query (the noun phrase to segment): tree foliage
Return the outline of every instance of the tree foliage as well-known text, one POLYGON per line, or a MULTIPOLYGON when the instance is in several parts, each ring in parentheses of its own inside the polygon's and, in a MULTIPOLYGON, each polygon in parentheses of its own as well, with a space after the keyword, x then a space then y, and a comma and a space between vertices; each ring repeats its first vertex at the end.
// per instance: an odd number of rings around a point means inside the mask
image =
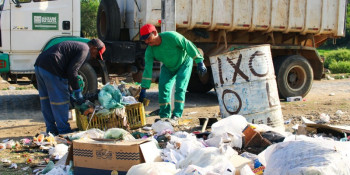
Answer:
POLYGON ((334 62, 331 64, 330 64, 329 68, 332 73, 350 73, 350 62, 346 61, 341 61, 339 62, 334 62))
POLYGON ((339 62, 350 62, 350 50, 346 49, 336 49, 338 50, 334 50, 327 52, 326 52, 324 56, 326 57, 324 64, 325 68, 329 68, 331 64, 339 62))
POLYGON ((97 24, 96 26, 97 13, 100 2, 100 0, 81 0, 81 31, 83 36, 89 38, 96 38, 97 36, 97 24))

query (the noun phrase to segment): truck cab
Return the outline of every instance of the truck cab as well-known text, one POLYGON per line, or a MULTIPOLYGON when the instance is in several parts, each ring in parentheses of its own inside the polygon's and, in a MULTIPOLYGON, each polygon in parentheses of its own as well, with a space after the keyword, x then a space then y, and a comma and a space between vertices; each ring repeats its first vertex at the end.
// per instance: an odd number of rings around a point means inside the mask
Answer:
MULTIPOLYGON (((75 40, 85 42, 89 39, 80 38, 80 1, 64 0, 0 0, 1 7, 0 26, 1 33, 0 44, 0 64, 1 62, 0 72, 3 79, 12 83, 19 83, 18 80, 23 77, 28 77, 30 81, 20 83, 32 83, 36 85, 35 79, 34 66, 37 57, 42 51, 59 42, 67 40, 75 40)), ((86 91, 89 91, 89 86, 92 86, 90 92, 97 88, 97 80, 96 73, 85 73, 81 71, 93 71, 90 65, 84 65, 79 73, 84 78, 88 77, 95 80, 90 84, 85 80, 87 84, 86 91), (92 77, 84 74, 93 74, 92 77)))

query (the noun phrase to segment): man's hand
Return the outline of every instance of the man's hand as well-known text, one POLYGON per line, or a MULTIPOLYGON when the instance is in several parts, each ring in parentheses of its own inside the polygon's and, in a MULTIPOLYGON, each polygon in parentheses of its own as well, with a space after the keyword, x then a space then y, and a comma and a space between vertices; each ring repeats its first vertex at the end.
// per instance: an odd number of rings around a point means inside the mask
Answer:
POLYGON ((144 99, 146 95, 146 89, 144 88, 142 88, 140 93, 139 97, 138 101, 139 99, 139 102, 143 102, 144 99))
POLYGON ((206 73, 207 71, 207 70, 202 60, 201 62, 197 63, 197 70, 199 75, 203 77, 206 73))
POLYGON ((73 93, 73 97, 78 105, 82 105, 80 104, 84 103, 84 99, 83 95, 81 91, 81 89, 76 89, 78 90, 74 90, 73 93))

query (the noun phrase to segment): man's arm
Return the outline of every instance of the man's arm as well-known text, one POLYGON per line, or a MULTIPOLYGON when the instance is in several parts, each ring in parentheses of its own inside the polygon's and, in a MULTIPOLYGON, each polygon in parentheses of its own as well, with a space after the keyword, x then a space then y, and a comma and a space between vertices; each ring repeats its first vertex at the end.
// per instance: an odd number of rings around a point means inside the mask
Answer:
POLYGON ((78 77, 77 79, 78 73, 78 72, 80 68, 89 55, 89 50, 84 50, 78 53, 75 57, 70 60, 67 70, 68 79, 69 83, 74 91, 80 89, 78 82, 78 77))
POLYGON ((188 56, 189 56, 193 59, 194 59, 196 63, 199 63, 203 61, 204 59, 202 55, 200 53, 195 45, 190 41, 183 36, 179 34, 178 33, 179 37, 176 37, 177 42, 178 46, 185 50, 188 56))
POLYGON ((190 41, 186 39, 186 38, 179 34, 179 37, 176 38, 180 39, 179 44, 182 48, 182 49, 186 50, 187 54, 193 59, 194 59, 197 64, 197 69, 198 73, 200 76, 204 76, 207 72, 207 70, 203 62, 204 58, 203 57, 200 53, 195 45, 190 41))
POLYGON ((148 46, 145 53, 145 67, 142 78, 141 87, 149 90, 152 80, 153 65, 154 57, 152 49, 148 46))

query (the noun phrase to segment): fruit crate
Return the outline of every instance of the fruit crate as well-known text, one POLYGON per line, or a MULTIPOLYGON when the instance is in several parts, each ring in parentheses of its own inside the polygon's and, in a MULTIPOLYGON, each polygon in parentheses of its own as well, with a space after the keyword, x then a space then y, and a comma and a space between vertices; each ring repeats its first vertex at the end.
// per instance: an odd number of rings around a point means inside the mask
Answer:
MULTIPOLYGON (((115 114, 115 109, 110 110, 108 115, 98 114, 94 114, 94 116, 90 115, 86 116, 80 113, 80 112, 77 108, 76 111, 76 123, 79 130, 84 130, 92 128, 97 128, 102 130, 106 130, 110 128, 125 128, 123 124, 123 118, 120 117, 115 114), (90 125, 89 123, 90 120, 90 125)), ((127 115, 127 122, 129 125, 130 129, 136 129, 146 125, 146 122, 144 108, 143 103, 134 103, 136 104, 126 105, 125 107, 125 111, 127 115)))

